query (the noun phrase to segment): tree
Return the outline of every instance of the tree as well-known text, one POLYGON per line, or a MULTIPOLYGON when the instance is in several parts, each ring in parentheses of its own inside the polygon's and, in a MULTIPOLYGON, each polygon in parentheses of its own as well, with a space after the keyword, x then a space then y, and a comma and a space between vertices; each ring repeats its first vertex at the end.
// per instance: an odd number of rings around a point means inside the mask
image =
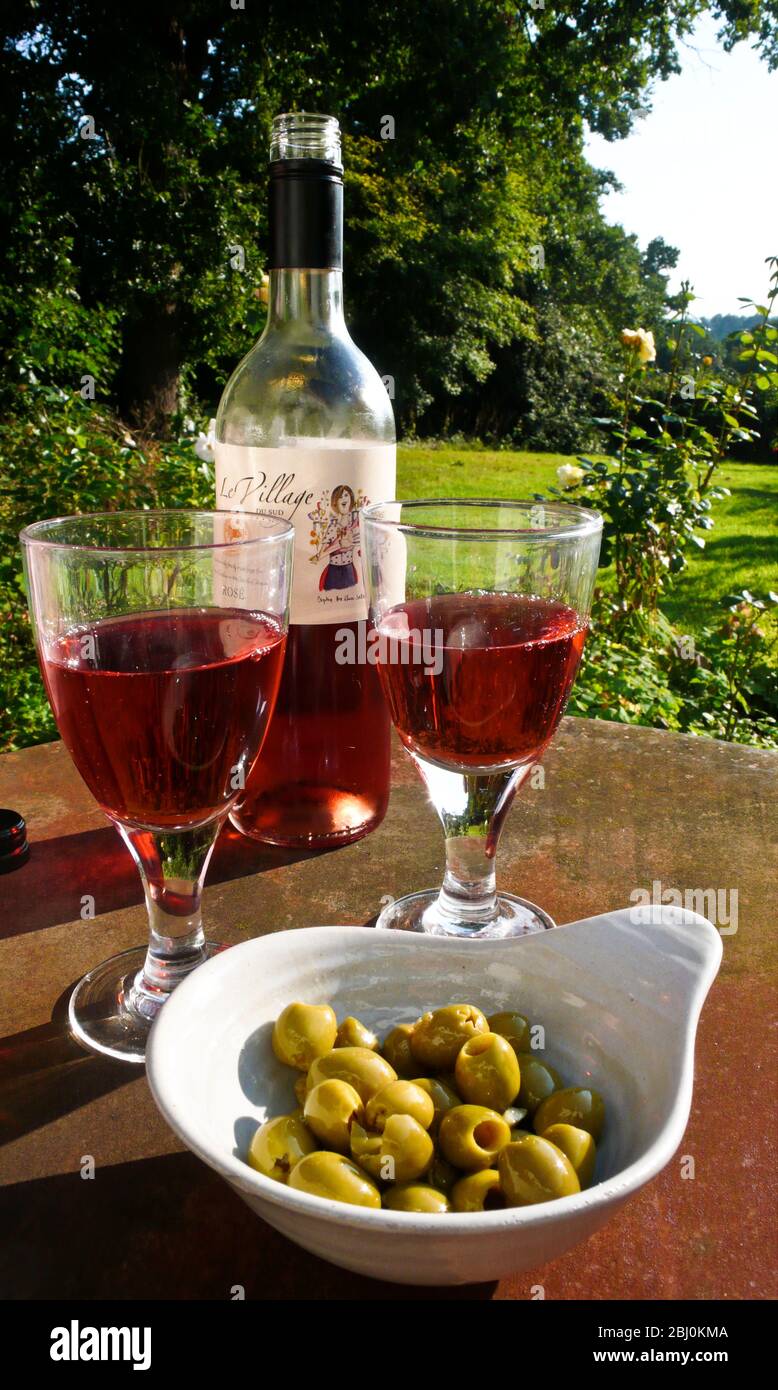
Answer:
MULTIPOLYGON (((530 10, 496 0, 421 0, 399 7, 389 0, 363 5, 249 0, 244 9, 202 0, 159 0, 124 7, 106 0, 8 0, 0 92, 0 132, 5 162, 0 230, 10 294, 2 305, 4 350, 13 357, 28 300, 59 288, 63 256, 73 270, 72 290, 90 313, 119 315, 122 335, 117 377, 100 385, 134 424, 161 432, 189 382, 210 393, 246 344, 256 318, 253 291, 263 266, 267 144, 272 113, 295 106, 335 111, 349 136, 349 269, 354 325, 382 369, 398 377, 401 413, 411 424, 431 401, 449 399, 488 376, 501 349, 538 333, 527 276, 531 246, 554 223, 553 200, 567 164, 590 217, 595 193, 586 189, 581 152, 583 121, 612 137, 626 133, 651 81, 677 68, 676 43, 704 7, 700 0, 558 0, 546 9, 530 10), (381 117, 394 117, 395 139, 380 140, 381 117)), ((716 4, 728 43, 755 32, 769 57, 775 37, 774 11, 742 0, 716 4)))

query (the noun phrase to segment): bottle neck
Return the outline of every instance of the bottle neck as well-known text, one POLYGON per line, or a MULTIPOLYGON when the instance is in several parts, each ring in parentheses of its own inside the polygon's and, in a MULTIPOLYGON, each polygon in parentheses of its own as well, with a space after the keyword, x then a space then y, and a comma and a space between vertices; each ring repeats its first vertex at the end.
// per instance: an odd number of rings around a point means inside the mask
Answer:
POLYGON ((341 269, 309 269, 285 268, 270 270, 268 293, 268 328, 277 329, 292 323, 302 324, 334 334, 346 334, 343 300, 343 278, 341 269))

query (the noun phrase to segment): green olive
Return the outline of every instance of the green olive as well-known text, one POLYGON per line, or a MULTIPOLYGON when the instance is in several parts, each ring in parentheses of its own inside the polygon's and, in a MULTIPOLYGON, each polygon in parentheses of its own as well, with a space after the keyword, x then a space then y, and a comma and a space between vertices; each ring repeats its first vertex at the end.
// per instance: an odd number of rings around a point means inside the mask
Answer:
POLYGON ((304 1107, 305 1099, 307 1092, 307 1073, 302 1073, 295 1079, 294 1086, 294 1090, 295 1096, 298 1101, 300 1106, 304 1107))
POLYGON ((472 1212, 501 1209, 507 1205, 501 1189, 500 1176, 496 1169, 489 1168, 471 1173, 459 1179, 451 1193, 451 1202, 454 1212, 472 1212))
POLYGON ((350 1016, 345 1018, 338 1028, 334 1047, 355 1046, 377 1051, 379 1047, 379 1041, 375 1034, 356 1018, 350 1016))
POLYGON ((530 1027, 529 1020, 521 1014, 512 1012, 501 1012, 491 1015, 488 1019, 488 1024, 491 1031, 500 1035, 507 1039, 517 1055, 530 1051, 530 1027))
POLYGON ((390 1170, 390 1179, 397 1183, 411 1181, 425 1174, 434 1156, 434 1146, 431 1138, 419 1122, 410 1115, 394 1114, 387 1117, 382 1136, 382 1156, 393 1162, 393 1176, 390 1170))
POLYGON ((401 1114, 388 1115, 382 1133, 376 1134, 363 1128, 359 1123, 353 1123, 351 1133, 351 1156, 374 1178, 393 1183, 409 1182, 421 1177, 429 1167, 434 1154, 434 1146, 428 1134, 412 1116, 401 1114))
POLYGON ((424 1176, 424 1181, 432 1187, 448 1195, 461 1175, 457 1169, 438 1153, 436 1152, 428 1169, 424 1176))
POLYGON ((503 1117, 511 1128, 521 1126, 528 1114, 528 1112, 524 1107, 510 1106, 503 1111, 503 1117))
POLYGON ((566 1123, 555 1123, 542 1133, 542 1137, 555 1144, 568 1158, 576 1173, 582 1189, 589 1186, 593 1177, 596 1159, 596 1144, 594 1138, 585 1130, 566 1123))
POLYGON ((604 1103, 599 1092, 586 1087, 569 1087, 555 1092, 540 1106, 534 1116, 534 1126, 537 1133, 543 1133, 553 1124, 561 1123, 585 1130, 597 1141, 601 1135, 605 1116, 604 1103))
POLYGON ((425 1130, 430 1128, 435 1112, 432 1098, 425 1090, 408 1080, 398 1079, 385 1086, 368 1101, 365 1111, 365 1120, 368 1128, 383 1132, 388 1115, 401 1114, 411 1115, 425 1130))
POLYGON ((350 1141, 351 1158, 363 1168, 375 1176, 380 1177, 381 1142, 382 1136, 372 1131, 367 1130, 363 1124, 357 1121, 351 1126, 350 1141))
POLYGON ((400 1024, 391 1030, 385 1039, 381 1050, 383 1055, 401 1078, 411 1079, 418 1065, 411 1050, 410 1040, 415 1026, 414 1024, 400 1024))
POLYGON ((520 1053, 518 1059, 521 1076, 521 1083, 518 1099, 519 1104, 533 1114, 539 1105, 553 1092, 563 1086, 562 1078, 556 1070, 535 1053, 520 1053))
POLYGON ((444 1193, 425 1183, 409 1183, 392 1186, 383 1194, 383 1206, 389 1210, 419 1213, 441 1214, 451 1211, 450 1203, 444 1193))
POLYGON ((497 1112, 487 1107, 465 1104, 450 1109, 442 1119, 439 1132, 439 1144, 443 1156, 456 1167, 468 1171, 491 1167, 497 1154, 510 1140, 510 1128, 497 1112))
POLYGON ((290 1175, 289 1187, 343 1203, 373 1208, 381 1208, 381 1196, 379 1190, 360 1167, 343 1155, 327 1151, 318 1151, 308 1155, 295 1166, 290 1175))
POLYGON ((337 1022, 335 1012, 327 1005, 312 1005, 295 1002, 285 1007, 274 1024, 272 1035, 272 1047, 277 1058, 287 1065, 305 1071, 315 1059, 329 1052, 334 1045, 337 1032, 337 1022))
POLYGON ((319 1083, 311 1089, 305 1099, 304 1118, 307 1126, 326 1149, 349 1153, 350 1147, 350 1130, 355 1119, 361 1122, 364 1116, 364 1108, 358 1092, 347 1082, 333 1078, 319 1083))
POLYGON ((296 1115, 276 1116, 262 1124, 254 1134, 248 1151, 247 1160, 250 1166, 267 1177, 286 1184, 294 1167, 307 1155, 316 1150, 316 1141, 306 1126, 296 1115))
POLYGON ((515 1099, 520 1089, 520 1070, 516 1055, 509 1041, 497 1033, 477 1034, 462 1045, 456 1060, 455 1075, 458 1090, 464 1101, 503 1112, 515 1099))
POLYGON ((369 1049, 354 1047, 343 1047, 334 1049, 312 1062, 308 1075, 308 1090, 323 1080, 334 1078, 347 1081, 359 1094, 364 1104, 379 1090, 397 1078, 393 1068, 377 1053, 369 1049))
POLYGON ((410 1042, 414 1057, 425 1068, 440 1071, 447 1071, 453 1068, 460 1049, 465 1042, 476 1034, 489 1032, 486 1019, 482 1012, 474 1006, 466 1004, 447 1005, 424 1014, 414 1029, 410 1042))
POLYGON ((571 1163, 562 1151, 549 1141, 536 1135, 530 1135, 503 1147, 497 1159, 502 1190, 509 1206, 531 1205, 574 1194, 580 1191, 579 1180, 571 1163))
POLYGON ((434 1117, 430 1127, 432 1132, 436 1132, 443 1116, 450 1109, 461 1104, 461 1098, 455 1090, 445 1081, 439 1078, 414 1078, 414 1084, 429 1094, 433 1102, 434 1110, 434 1117))

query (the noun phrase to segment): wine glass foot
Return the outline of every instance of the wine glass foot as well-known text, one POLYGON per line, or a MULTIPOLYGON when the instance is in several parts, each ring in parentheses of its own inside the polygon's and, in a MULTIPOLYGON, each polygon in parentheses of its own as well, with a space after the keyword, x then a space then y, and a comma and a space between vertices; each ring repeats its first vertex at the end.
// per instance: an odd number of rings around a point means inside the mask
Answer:
POLYGON ((497 894, 497 912, 486 922, 460 920, 440 910, 440 894, 436 889, 404 896, 387 905, 377 919, 376 926, 381 929, 404 930, 471 940, 489 940, 524 936, 556 927, 553 919, 539 907, 527 900, 511 894, 501 893, 497 894))
MULTIPOLYGON (((154 1019, 169 995, 160 991, 155 998, 147 989, 137 991, 136 982, 146 962, 147 946, 139 946, 113 956, 85 975, 74 989, 69 1001, 68 1014, 71 1032, 80 1043, 91 1051, 124 1062, 144 1064, 147 1038, 154 1019)), ((224 948, 212 942, 206 942, 202 958, 206 959, 224 948)))

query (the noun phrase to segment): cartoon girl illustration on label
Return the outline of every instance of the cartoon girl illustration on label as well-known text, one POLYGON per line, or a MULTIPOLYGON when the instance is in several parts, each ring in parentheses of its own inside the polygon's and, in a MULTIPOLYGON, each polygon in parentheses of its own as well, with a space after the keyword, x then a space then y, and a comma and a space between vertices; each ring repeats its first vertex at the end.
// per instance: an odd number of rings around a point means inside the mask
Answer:
POLYGON ((359 577, 354 562, 354 553, 360 543, 359 519, 355 496, 350 486, 342 483, 333 490, 330 500, 331 515, 327 521, 320 538, 316 554, 310 557, 312 563, 318 563, 325 554, 329 560, 322 572, 319 583, 319 592, 325 592, 350 588, 359 583, 359 577))

